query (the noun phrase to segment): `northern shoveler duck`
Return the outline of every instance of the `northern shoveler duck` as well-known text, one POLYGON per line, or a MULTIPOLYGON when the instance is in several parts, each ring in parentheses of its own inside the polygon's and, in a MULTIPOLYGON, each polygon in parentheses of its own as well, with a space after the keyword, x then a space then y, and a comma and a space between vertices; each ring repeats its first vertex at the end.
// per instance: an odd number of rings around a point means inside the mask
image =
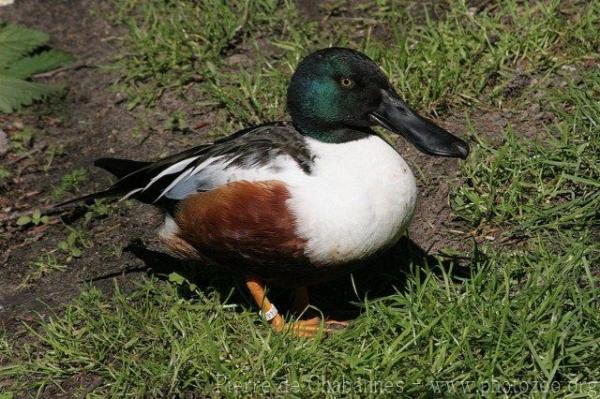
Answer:
POLYGON ((133 198, 165 210, 165 219, 159 235, 163 243, 180 257, 209 263, 244 279, 263 316, 276 331, 289 331, 298 336, 312 335, 322 327, 328 332, 339 328, 341 323, 317 318, 286 323, 277 309, 265 296, 265 284, 273 284, 297 289, 301 304, 308 305, 306 286, 324 281, 350 271, 378 252, 393 245, 405 231, 412 217, 417 196, 415 179, 408 165, 395 149, 376 134, 372 127, 377 125, 402 136, 424 153, 440 156, 466 158, 470 149, 464 141, 422 117, 406 105, 378 66, 364 54, 347 48, 327 48, 313 53, 302 60, 292 77, 287 94, 287 105, 292 121, 271 123, 245 129, 211 144, 198 146, 154 162, 147 162, 110 158, 97 159, 94 164, 114 174, 119 180, 107 189, 69 202, 107 197, 133 198))

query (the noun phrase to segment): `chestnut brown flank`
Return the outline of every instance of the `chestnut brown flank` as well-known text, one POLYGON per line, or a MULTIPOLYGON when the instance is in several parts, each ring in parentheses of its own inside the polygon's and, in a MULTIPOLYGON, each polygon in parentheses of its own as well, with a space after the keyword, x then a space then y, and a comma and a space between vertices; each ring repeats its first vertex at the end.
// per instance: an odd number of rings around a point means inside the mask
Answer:
MULTIPOLYGON (((286 202, 290 195, 284 183, 277 181, 254 182, 242 181, 228 184, 207 192, 192 195, 181 202, 175 214, 175 218, 180 230, 178 237, 197 251, 200 255, 229 267, 244 267, 251 274, 252 269, 261 269, 266 266, 278 268, 306 264, 304 253, 305 241, 295 235, 295 219, 287 207, 286 202)), ((183 255, 189 255, 190 251, 183 251, 176 239, 168 245, 183 255)))

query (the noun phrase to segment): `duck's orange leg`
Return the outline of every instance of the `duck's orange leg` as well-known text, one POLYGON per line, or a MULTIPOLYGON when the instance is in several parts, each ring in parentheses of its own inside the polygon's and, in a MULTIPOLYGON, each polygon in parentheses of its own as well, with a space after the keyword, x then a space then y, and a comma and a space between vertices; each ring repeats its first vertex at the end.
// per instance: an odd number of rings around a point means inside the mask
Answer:
MULTIPOLYGON (((254 279, 247 279, 246 284, 255 301, 261 310, 261 314, 269 321, 273 330, 279 333, 288 332, 295 336, 304 337, 309 337, 314 336, 321 330, 326 333, 332 333, 344 327, 344 322, 325 321, 321 327, 321 319, 317 318, 286 323, 282 316, 278 312, 275 306, 270 302, 265 293, 264 284, 258 280, 254 279)), ((306 299, 308 304, 308 297, 306 293, 306 299)))

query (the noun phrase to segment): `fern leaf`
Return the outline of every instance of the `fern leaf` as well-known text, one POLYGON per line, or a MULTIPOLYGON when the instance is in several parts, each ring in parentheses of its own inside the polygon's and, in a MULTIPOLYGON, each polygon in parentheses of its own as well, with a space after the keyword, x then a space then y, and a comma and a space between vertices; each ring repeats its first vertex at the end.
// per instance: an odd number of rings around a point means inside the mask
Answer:
POLYGON ((22 56, 45 44, 50 39, 46 33, 21 26, 13 24, 8 24, 4 25, 0 25, 0 67, 4 67, 9 64, 16 61, 22 56))
POLYGON ((22 79, 28 78, 35 74, 49 71, 72 62, 73 58, 70 54, 56 50, 48 50, 35 55, 22 58, 8 66, 4 71, 0 71, 4 75, 22 79))
POLYGON ((31 105, 34 101, 42 99, 58 91, 58 88, 50 85, 40 83, 30 82, 19 79, 13 77, 0 75, 0 112, 5 113, 9 113, 21 108, 21 106, 31 105))

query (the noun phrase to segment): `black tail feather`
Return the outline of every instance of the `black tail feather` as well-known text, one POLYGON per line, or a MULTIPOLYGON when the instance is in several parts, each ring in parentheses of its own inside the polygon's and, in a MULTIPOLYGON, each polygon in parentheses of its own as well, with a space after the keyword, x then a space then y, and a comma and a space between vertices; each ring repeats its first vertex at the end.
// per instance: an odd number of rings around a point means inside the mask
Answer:
POLYGON ((134 172, 135 171, 147 166, 153 162, 137 161, 125 159, 115 158, 101 158, 94 161, 94 165, 103 169, 111 173, 115 176, 120 179, 134 172))
MULTIPOLYGON (((101 158, 94 161, 94 165, 103 169, 109 172, 118 178, 121 179, 151 164, 153 162, 138 161, 115 158, 101 158)), ((84 202, 91 203, 93 200, 105 198, 117 197, 122 195, 129 190, 125 187, 120 187, 118 183, 104 190, 73 199, 54 205, 53 208, 57 208, 77 202, 84 202)))
POLYGON ((82 201, 90 202, 96 199, 121 197, 130 194, 132 198, 142 202, 152 204, 168 211, 172 211, 177 201, 163 197, 156 201, 160 194, 171 181, 171 175, 164 176, 147 190, 143 188, 162 171, 172 165, 186 158, 204 152, 210 146, 202 145, 172 156, 164 158, 155 162, 138 161, 116 158, 100 158, 95 161, 94 165, 103 169, 116 176, 118 180, 111 186, 105 190, 69 200, 53 206, 55 208, 82 201))

